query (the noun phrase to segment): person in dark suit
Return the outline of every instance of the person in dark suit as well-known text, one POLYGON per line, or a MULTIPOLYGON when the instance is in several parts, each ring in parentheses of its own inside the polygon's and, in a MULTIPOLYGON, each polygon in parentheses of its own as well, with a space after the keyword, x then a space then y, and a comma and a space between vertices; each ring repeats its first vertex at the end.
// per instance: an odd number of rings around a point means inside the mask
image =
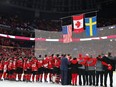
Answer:
POLYGON ((67 78, 68 74, 67 76, 68 72, 68 67, 69 63, 68 59, 67 59, 65 54, 63 54, 61 60, 61 64, 60 68, 61 72, 61 84, 63 85, 67 85, 67 78))
POLYGON ((115 71, 115 64, 116 60, 115 62, 114 57, 113 58, 110 52, 108 52, 108 56, 103 56, 102 60, 108 64, 108 67, 104 66, 104 71, 105 69, 104 78, 105 76, 104 80, 105 79, 104 83, 105 87, 107 87, 107 77, 109 73, 110 83, 110 87, 113 87, 113 71, 115 71))
MULTIPOLYGON (((69 63, 68 68, 68 72, 67 76, 68 74, 67 83, 69 85, 71 85, 71 77, 72 79, 71 72, 71 67, 69 63)), ((72 58, 70 55, 71 54, 67 54, 68 61, 71 62, 72 58)))

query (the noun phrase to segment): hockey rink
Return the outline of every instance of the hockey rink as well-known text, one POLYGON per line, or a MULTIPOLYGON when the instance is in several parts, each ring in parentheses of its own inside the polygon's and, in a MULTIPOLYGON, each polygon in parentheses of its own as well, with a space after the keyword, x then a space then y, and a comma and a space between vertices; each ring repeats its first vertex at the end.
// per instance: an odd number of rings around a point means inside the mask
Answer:
MULTIPOLYGON (((56 84, 55 83, 53 84, 53 83, 49 83, 49 82, 47 83, 46 82, 40 83, 40 82, 16 82, 16 81, 6 81, 6 80, 5 81, 0 81, 0 87, 62 87, 62 85, 61 84, 56 84)), ((114 76, 113 76, 113 87, 116 87, 116 72, 114 72, 114 76)), ((95 86, 79 86, 79 85, 75 86, 75 87, 95 87, 95 86)), ((74 86, 68 85, 63 87, 74 87, 74 86)), ((108 85, 108 87, 111 87, 109 86, 109 83, 110 82, 109 79, 108 80, 107 82, 108 83, 107 85, 108 85)), ((97 87, 99 87, 97 86, 97 87)), ((109 78, 109 77, 108 77, 109 78)))

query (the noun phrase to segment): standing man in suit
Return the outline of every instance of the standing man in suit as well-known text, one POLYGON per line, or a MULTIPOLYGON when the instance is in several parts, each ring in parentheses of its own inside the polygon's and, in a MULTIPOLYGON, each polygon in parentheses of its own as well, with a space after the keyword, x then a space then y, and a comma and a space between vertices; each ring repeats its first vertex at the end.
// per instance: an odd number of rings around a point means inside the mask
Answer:
POLYGON ((68 67, 69 63, 68 59, 67 59, 65 54, 63 54, 61 60, 61 64, 60 68, 61 72, 61 84, 63 85, 67 85, 67 78, 68 74, 67 76, 68 72, 68 67))
POLYGON ((110 87, 113 87, 113 71, 115 71, 115 64, 116 60, 115 62, 114 57, 113 58, 110 52, 108 52, 108 56, 104 56, 102 60, 108 64, 108 67, 104 66, 104 71, 105 69, 104 78, 105 76, 104 80, 105 79, 104 83, 105 87, 107 87, 107 77, 109 73, 110 83, 110 87))

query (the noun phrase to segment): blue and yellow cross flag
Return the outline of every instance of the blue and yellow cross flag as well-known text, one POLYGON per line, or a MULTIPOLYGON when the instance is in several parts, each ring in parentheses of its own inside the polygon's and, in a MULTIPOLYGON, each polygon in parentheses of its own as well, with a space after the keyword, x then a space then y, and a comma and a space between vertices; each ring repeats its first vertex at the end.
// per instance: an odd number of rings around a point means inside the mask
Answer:
POLYGON ((97 27, 96 16, 93 17, 85 18, 85 22, 86 34, 88 36, 96 36, 97 34, 97 27))

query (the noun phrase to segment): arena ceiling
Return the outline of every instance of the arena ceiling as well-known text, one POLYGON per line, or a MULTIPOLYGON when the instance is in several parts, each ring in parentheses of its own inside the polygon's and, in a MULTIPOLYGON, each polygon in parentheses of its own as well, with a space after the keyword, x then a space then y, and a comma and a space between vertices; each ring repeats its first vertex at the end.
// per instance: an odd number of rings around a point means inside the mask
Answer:
MULTIPOLYGON (((6 5, 6 8, 10 11, 14 11, 14 13, 18 14, 23 13, 24 10, 25 14, 30 14, 30 16, 33 16, 43 18, 43 17, 56 18, 56 17, 58 18, 70 15, 78 14, 86 12, 93 11, 97 10, 98 11, 100 10, 101 12, 102 14, 103 10, 102 12, 101 10, 108 9, 111 7, 112 8, 113 3, 116 2, 116 0, 0 0, 0 3, 3 9, 4 9, 6 5), (105 9, 102 9, 103 8, 105 9)), ((0 11, 1 9, 3 13, 3 11, 1 8, 0 11)), ((10 15, 10 12, 9 13, 10 15)))

